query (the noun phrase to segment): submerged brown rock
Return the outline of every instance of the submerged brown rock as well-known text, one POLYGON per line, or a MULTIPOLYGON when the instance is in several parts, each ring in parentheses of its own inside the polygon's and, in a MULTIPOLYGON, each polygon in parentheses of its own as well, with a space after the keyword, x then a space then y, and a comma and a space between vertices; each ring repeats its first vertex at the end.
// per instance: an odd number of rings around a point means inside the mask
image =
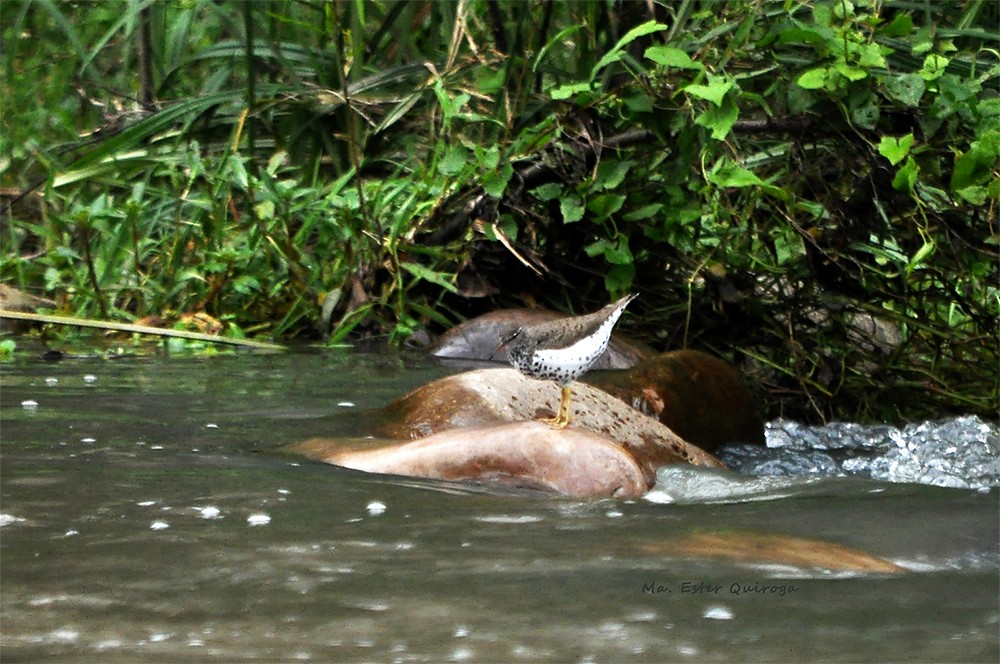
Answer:
POLYGON ((664 353, 647 359, 626 371, 590 373, 583 380, 613 395, 642 412, 656 418, 683 439, 708 451, 715 451, 727 443, 742 442, 764 445, 764 426, 753 397, 737 371, 726 362, 703 352, 691 350, 680 350, 664 353))
MULTIPOLYGON (((452 429, 530 420, 551 415, 559 402, 560 390, 556 384, 529 378, 512 369, 482 369, 447 377, 418 388, 385 408, 390 419, 380 427, 380 433, 391 438, 419 438, 452 429)), ((713 467, 723 466, 715 458, 680 438, 657 420, 643 415, 620 400, 592 386, 578 383, 572 404, 574 425, 566 431, 584 430, 604 436, 629 454, 641 468, 649 486, 655 482, 655 469, 663 464, 684 463, 713 467)))
MULTIPOLYGON (((531 487, 576 496, 640 496, 655 484, 657 467, 668 464, 688 464, 722 469, 722 464, 698 445, 715 448, 732 441, 757 442, 763 439, 763 426, 752 408, 752 399, 735 370, 719 359, 693 351, 675 351, 639 361, 650 354, 647 349, 612 339, 603 366, 635 366, 630 370, 592 373, 574 387, 571 427, 559 431, 534 420, 554 415, 561 396, 557 383, 532 379, 511 368, 482 369, 449 376, 419 387, 383 409, 374 431, 382 437, 379 443, 312 439, 286 449, 310 458, 363 471, 452 480, 475 480, 504 485, 531 487)), ((503 336, 523 325, 562 317, 542 310, 495 311, 454 328, 433 350, 438 356, 490 359, 503 336)))
POLYGON ((286 449, 316 460, 362 471, 449 480, 476 480, 505 486, 538 489, 579 497, 637 497, 646 493, 649 487, 646 477, 631 456, 620 447, 594 433, 573 429, 557 430, 539 422, 515 422, 493 426, 452 429, 415 441, 374 447, 362 444, 351 447, 326 439, 312 439, 286 449))
POLYGON ((800 568, 814 568, 830 570, 896 574, 907 571, 892 562, 860 550, 839 544, 787 535, 739 531, 715 531, 694 533, 676 538, 648 544, 642 548, 642 553, 660 556, 722 559, 753 563, 783 564, 800 568))

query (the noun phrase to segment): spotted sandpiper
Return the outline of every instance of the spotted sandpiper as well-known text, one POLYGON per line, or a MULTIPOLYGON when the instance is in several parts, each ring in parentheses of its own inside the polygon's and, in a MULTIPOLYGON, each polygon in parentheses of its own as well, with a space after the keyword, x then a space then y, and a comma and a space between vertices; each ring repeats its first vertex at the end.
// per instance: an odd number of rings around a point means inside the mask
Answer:
POLYGON ((637 294, 629 294, 593 313, 521 327, 504 338, 497 350, 506 348, 510 363, 525 375, 538 379, 556 381, 561 387, 561 401, 556 417, 542 420, 559 429, 565 428, 571 422, 570 403, 571 391, 569 385, 587 371, 607 348, 612 330, 627 305, 635 298, 637 294))

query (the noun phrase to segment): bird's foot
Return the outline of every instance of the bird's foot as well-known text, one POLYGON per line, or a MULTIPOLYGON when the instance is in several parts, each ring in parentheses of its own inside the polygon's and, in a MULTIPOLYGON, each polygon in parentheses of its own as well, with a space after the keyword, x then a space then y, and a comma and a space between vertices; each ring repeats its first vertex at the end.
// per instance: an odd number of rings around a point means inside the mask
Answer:
POLYGON ((561 398, 558 413, 554 418, 547 418, 538 420, 548 424, 553 428, 558 429, 565 429, 569 424, 571 420, 570 400, 571 392, 568 386, 563 386, 561 390, 561 398))
POLYGON ((547 424, 556 429, 565 429, 570 423, 571 419, 568 413, 564 414, 561 412, 552 418, 541 418, 536 421, 547 424))

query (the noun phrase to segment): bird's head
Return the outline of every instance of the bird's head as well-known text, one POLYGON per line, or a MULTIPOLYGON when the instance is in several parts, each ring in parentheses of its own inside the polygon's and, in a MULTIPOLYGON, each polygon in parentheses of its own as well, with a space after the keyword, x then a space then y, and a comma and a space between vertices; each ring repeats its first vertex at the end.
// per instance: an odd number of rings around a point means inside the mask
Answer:
POLYGON ((508 345, 515 341, 519 336, 521 334, 522 328, 519 327, 512 332, 501 336, 501 341, 490 357, 492 361, 498 353, 506 349, 508 345))

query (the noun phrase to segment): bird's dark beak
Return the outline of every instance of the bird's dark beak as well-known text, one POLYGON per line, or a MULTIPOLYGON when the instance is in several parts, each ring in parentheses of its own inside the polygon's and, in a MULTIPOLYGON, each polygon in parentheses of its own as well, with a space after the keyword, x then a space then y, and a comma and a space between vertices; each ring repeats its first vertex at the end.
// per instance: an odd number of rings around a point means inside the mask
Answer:
POLYGON ((521 332, 521 328, 517 328, 514 332, 502 338, 500 343, 490 356, 491 361, 495 359, 495 357, 500 351, 505 350, 506 346, 518 336, 521 332))

